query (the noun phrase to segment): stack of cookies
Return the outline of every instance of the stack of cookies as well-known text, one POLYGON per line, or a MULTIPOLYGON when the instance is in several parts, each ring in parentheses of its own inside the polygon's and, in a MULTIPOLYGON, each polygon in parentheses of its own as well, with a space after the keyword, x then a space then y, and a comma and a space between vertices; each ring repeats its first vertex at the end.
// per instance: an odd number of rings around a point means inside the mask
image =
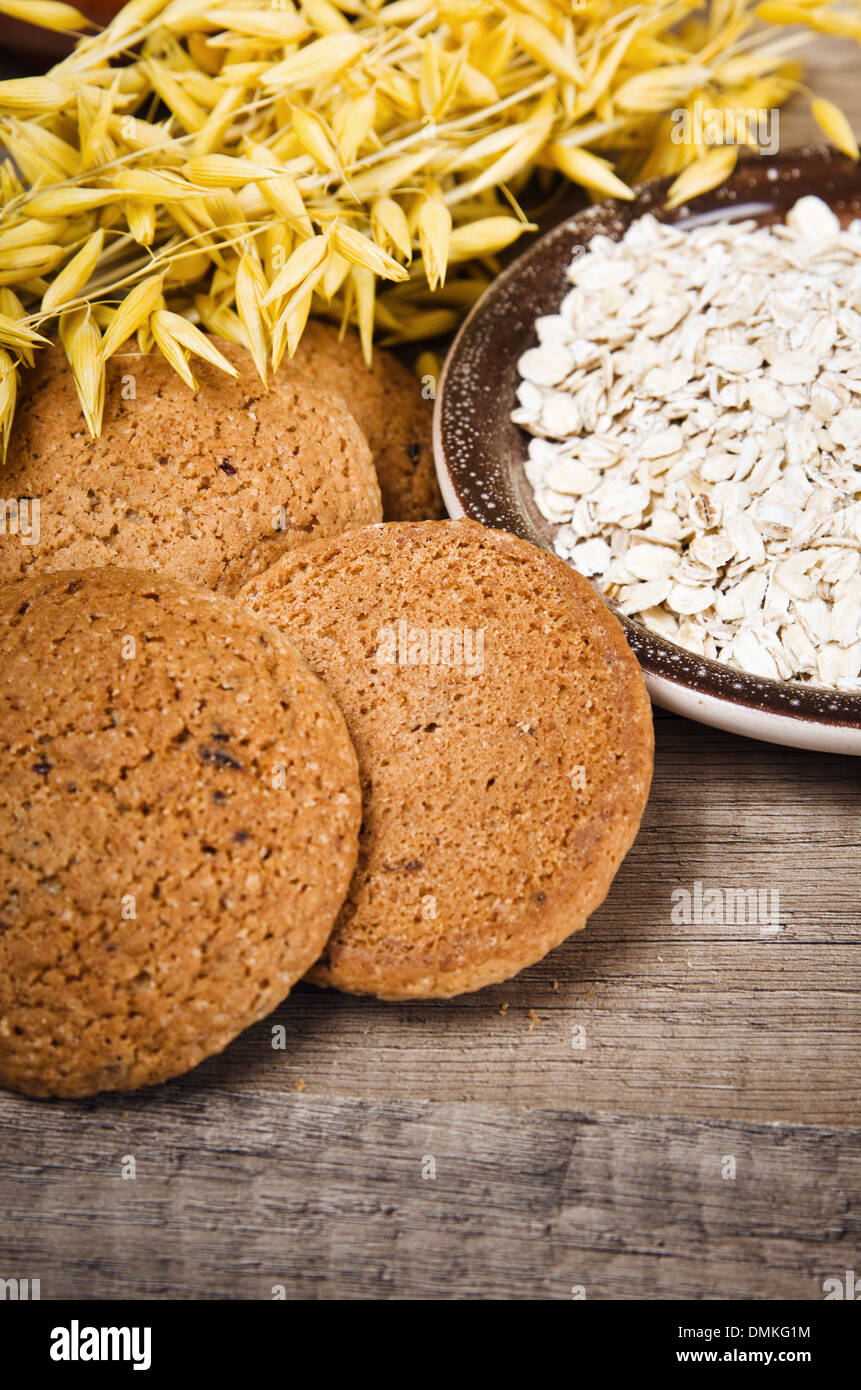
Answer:
POLYGON ((237 371, 231 380, 203 365, 192 396, 157 357, 121 356, 109 362, 104 432, 96 442, 87 434, 62 354, 46 351, 21 405, 4 484, 7 495, 39 500, 38 535, 0 535, 0 861, 0 1082, 34 1096, 74 1096, 159 1082, 189 1069, 274 1008, 298 979, 390 1000, 447 997, 510 977, 579 929, 602 900, 636 833, 648 794, 653 752, 650 710, 640 670, 612 613, 570 566, 514 537, 467 522, 444 521, 432 465, 428 406, 408 371, 383 352, 366 368, 357 342, 312 323, 293 362, 264 390, 240 348, 220 344, 237 371))

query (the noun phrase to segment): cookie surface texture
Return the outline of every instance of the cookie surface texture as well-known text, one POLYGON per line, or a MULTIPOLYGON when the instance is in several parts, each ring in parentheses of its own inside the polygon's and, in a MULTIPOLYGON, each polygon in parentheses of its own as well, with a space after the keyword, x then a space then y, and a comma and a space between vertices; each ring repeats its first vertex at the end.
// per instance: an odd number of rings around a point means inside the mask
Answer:
POLYGON ((356 860, 361 798, 355 756, 337 704, 282 635, 229 600, 167 578, 115 568, 28 577, 0 589, 0 728, 0 1083, 35 1096, 76 1096, 158 1082, 188 1070, 273 1009, 321 952, 348 887, 356 860))
POLYGON ((290 556, 246 586, 239 598, 292 638, 340 703, 358 753, 363 790, 363 822, 357 871, 327 948, 309 975, 313 982, 391 999, 456 995, 510 977, 579 929, 602 900, 637 831, 648 794, 654 753, 651 712, 643 678, 620 625, 583 578, 553 556, 507 534, 462 521, 386 525, 358 530, 290 556))
POLYGON ((394 354, 375 346, 370 367, 365 363, 358 335, 350 330, 340 342, 337 328, 319 320, 308 320, 293 361, 294 367, 342 397, 367 439, 374 458, 383 501, 383 515, 386 521, 440 519, 446 515, 436 476, 431 439, 432 402, 422 396, 422 384, 394 354))
POLYGON ((373 523, 382 518, 379 490, 368 443, 341 401, 286 366, 264 388, 245 350, 218 340, 217 346, 239 371, 235 378, 199 359, 192 365, 199 389, 192 393, 157 351, 142 356, 130 342, 108 361, 103 431, 98 439, 90 438, 64 352, 56 345, 37 354, 34 369, 22 372, 22 398, 17 409, 4 476, 5 498, 38 500, 38 536, 25 537, 22 525, 0 536, 0 582, 29 573, 111 564, 157 571, 230 594, 288 550, 315 538, 338 534, 351 525, 373 523))

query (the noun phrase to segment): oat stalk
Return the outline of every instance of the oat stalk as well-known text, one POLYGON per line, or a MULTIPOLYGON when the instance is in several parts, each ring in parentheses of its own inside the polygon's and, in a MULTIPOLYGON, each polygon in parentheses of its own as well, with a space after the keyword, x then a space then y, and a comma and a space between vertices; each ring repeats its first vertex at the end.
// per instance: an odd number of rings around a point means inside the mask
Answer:
MULTIPOLYGON (((192 356, 226 364, 197 327, 247 346, 263 379, 297 348, 309 312, 357 326, 364 346, 429 339, 452 329, 497 269, 496 255, 531 226, 529 209, 568 179, 594 197, 630 198, 632 181, 674 174, 673 202, 696 195, 728 176, 736 153, 725 140, 673 140, 672 121, 699 103, 727 115, 772 108, 801 86, 801 70, 790 54, 804 28, 861 41, 857 5, 671 1, 577 0, 402 0, 366 5, 354 0, 134 0, 96 34, 74 7, 49 0, 0 0, 0 13, 81 35, 72 53, 45 76, 0 81, 0 268, 0 448, 10 438, 18 375, 54 331, 67 349, 90 430, 100 429, 106 361, 130 335, 160 351, 189 384, 192 356)), ((859 152, 847 120, 831 102, 813 97, 813 113, 831 140, 854 158, 859 152)))

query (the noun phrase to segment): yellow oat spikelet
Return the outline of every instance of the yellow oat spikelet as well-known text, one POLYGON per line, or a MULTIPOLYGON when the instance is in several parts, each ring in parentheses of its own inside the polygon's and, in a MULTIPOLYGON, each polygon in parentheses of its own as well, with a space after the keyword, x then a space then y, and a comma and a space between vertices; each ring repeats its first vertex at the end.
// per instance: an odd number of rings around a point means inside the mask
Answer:
POLYGON ((581 149, 567 147, 559 142, 550 146, 549 153, 554 165, 570 179, 603 196, 631 200, 634 196, 633 191, 614 172, 610 162, 581 149))
POLYGON ((668 191, 666 202, 667 208, 674 208, 713 189, 723 182, 734 170, 738 157, 738 150, 734 145, 713 148, 692 163, 675 179, 668 191))
POLYGON ((41 302, 42 313, 49 314, 74 299, 87 283, 96 267, 104 242, 104 231, 101 227, 91 235, 78 253, 64 266, 62 270, 47 288, 41 302))
POLYGON ((859 159, 859 147, 855 136, 847 117, 835 104, 824 98, 814 98, 811 102, 811 112, 820 127, 836 148, 854 160, 859 159))
POLYGON ((0 14, 50 30, 63 33, 84 32, 91 27, 91 23, 76 7, 54 0, 0 0, 0 14))
MULTIPOLYGON (((127 338, 164 353, 187 382, 208 333, 246 345, 262 377, 297 347, 311 311, 359 328, 366 355, 374 341, 418 343, 451 330, 483 290, 497 254, 535 224, 531 216, 566 178, 596 197, 631 198, 634 183, 661 173, 672 176, 670 206, 709 190, 733 171, 737 151, 718 139, 757 143, 738 118, 751 108, 771 110, 804 84, 796 51, 803 32, 861 39, 857 6, 799 0, 705 0, 693 10, 686 0, 591 0, 574 6, 567 0, 304 0, 131 0, 101 32, 59 0, 0 0, 0 14, 80 36, 72 52, 43 76, 0 79, 0 143, 11 157, 0 162, 0 419, 0 444, 9 434, 18 377, 58 326, 78 365, 75 377, 89 428, 100 427, 100 371, 127 338), (734 134, 677 142, 673 116, 700 102, 719 112, 734 134)), ((857 159, 858 143, 845 117, 829 100, 813 93, 812 113, 836 148, 857 159)))

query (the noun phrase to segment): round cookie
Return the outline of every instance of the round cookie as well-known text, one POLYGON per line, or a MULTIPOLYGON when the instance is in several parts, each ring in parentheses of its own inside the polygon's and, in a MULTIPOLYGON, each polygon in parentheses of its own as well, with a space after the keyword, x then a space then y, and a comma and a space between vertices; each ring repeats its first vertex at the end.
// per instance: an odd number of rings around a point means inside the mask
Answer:
POLYGON ((5 497, 39 499, 38 536, 25 540, 23 526, 0 536, 0 582, 31 572, 114 564, 154 570, 229 593, 296 545, 381 519, 381 503, 372 458, 361 432, 342 402, 285 365, 265 390, 245 350, 221 341, 218 346, 239 370, 237 379, 198 359, 192 364, 199 390, 192 393, 157 351, 142 356, 131 341, 108 361, 103 431, 96 441, 89 436, 65 354, 57 345, 38 353, 34 368, 25 372, 3 482, 5 497))
POLYGON ((32 576, 0 589, 0 722, 4 731, 0 762, 0 1083, 35 1096, 74 1096, 159 1082, 194 1066, 274 1008, 320 953, 347 889, 355 863, 361 807, 355 756, 337 704, 281 634, 231 601, 162 576, 103 566, 93 570, 32 576))
POLYGON ((366 365, 357 333, 350 330, 340 342, 337 327, 319 320, 308 320, 292 365, 342 397, 367 439, 374 458, 382 496, 384 520, 413 521, 444 518, 446 514, 436 477, 431 436, 433 404, 422 397, 420 384, 411 371, 392 354, 375 346, 371 366, 366 365))
POLYGON ((313 982, 390 999, 454 995, 502 980, 534 962, 580 927, 603 899, 639 825, 648 794, 654 753, 651 713, 642 675, 618 622, 584 579, 556 557, 508 534, 459 520, 362 528, 288 556, 243 589, 240 599, 292 638, 341 705, 358 754, 365 805, 357 871, 325 952, 309 974, 313 982))

